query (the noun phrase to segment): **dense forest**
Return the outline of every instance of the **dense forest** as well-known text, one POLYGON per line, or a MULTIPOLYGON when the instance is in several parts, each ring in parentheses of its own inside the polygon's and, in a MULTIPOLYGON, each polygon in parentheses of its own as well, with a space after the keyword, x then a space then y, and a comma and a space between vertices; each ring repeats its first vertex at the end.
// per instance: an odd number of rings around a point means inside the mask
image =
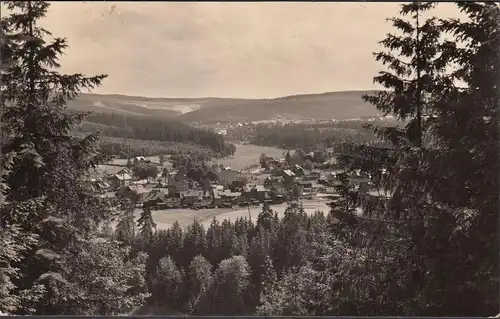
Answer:
MULTIPOLYGON (((59 74, 58 58, 68 46, 64 38, 54 38, 37 24, 45 15, 50 3, 42 1, 4 1, 8 14, 0 23, 2 112, 0 239, 0 313, 47 315, 118 315, 140 310, 148 314, 248 315, 441 316, 489 316, 498 313, 499 295, 499 131, 500 7, 494 2, 456 2, 467 20, 432 18, 432 9, 440 3, 413 2, 402 5, 400 15, 391 19, 395 30, 381 41, 383 51, 374 54, 385 68, 373 79, 388 90, 365 96, 365 101, 405 122, 401 127, 374 125, 365 127, 391 147, 345 141, 339 161, 347 173, 339 175, 338 199, 330 203, 331 211, 307 216, 300 205, 291 205, 281 220, 266 205, 256 220, 214 221, 206 230, 197 221, 184 230, 177 223, 167 230, 156 229, 153 214, 146 206, 136 222, 130 204, 103 198, 94 193, 85 178, 98 165, 110 159, 100 151, 98 133, 73 135, 72 131, 82 123, 86 114, 67 113, 67 102, 84 89, 98 87, 107 75, 59 74), (354 170, 369 174, 374 185, 394 194, 388 199, 361 192, 350 184, 346 174, 354 170)), ((136 130, 145 138, 172 138, 176 134, 136 130)), ((208 137, 183 131, 181 138, 213 141, 208 137)), ((213 150, 224 151, 222 140, 214 139, 213 150)))
POLYGON ((191 127, 174 120, 158 117, 109 113, 91 113, 74 131, 87 133, 99 131, 106 142, 101 142, 102 152, 114 154, 122 152, 132 156, 143 155, 143 156, 183 152, 187 153, 196 152, 203 152, 210 156, 217 156, 222 157, 234 154, 235 146, 224 141, 224 137, 209 130, 191 127), (144 145, 142 145, 136 141, 144 141, 144 145))
POLYGON ((149 156, 161 154, 180 155, 192 156, 198 158, 202 158, 206 161, 226 155, 217 153, 210 149, 201 145, 190 143, 165 142, 152 140, 146 140, 122 138, 102 136, 100 138, 99 145, 100 151, 104 154, 112 155, 118 158, 123 159, 139 156, 149 156))
MULTIPOLYGON (((110 231, 110 235, 132 247, 132 256, 144 256, 146 267, 146 283, 151 293, 148 303, 139 313, 148 313, 153 307, 157 313, 186 313, 196 315, 232 315, 247 314, 268 315, 349 314, 346 302, 331 304, 327 299, 337 278, 328 276, 325 269, 342 261, 345 256, 329 252, 329 247, 332 243, 329 234, 337 230, 331 220, 332 216, 317 212, 310 216, 304 213, 301 205, 286 209, 285 217, 281 219, 266 205, 255 221, 243 217, 233 222, 213 220, 207 229, 196 220, 184 230, 177 222, 168 230, 154 230, 153 223, 143 222, 135 231, 131 208, 126 212, 114 232, 110 231)), ((145 211, 140 217, 145 221, 150 220, 151 211, 145 211)))
MULTIPOLYGON (((260 124, 239 126, 229 129, 226 138, 237 141, 247 141, 252 144, 266 146, 273 146, 288 149, 302 149, 307 152, 315 150, 319 148, 328 148, 336 146, 344 142, 351 142, 361 144, 371 143, 379 140, 373 131, 364 127, 364 121, 348 121, 317 123, 260 124)), ((369 122, 373 125, 379 125, 383 123, 385 125, 396 126, 401 123, 395 121, 381 120, 369 122)))

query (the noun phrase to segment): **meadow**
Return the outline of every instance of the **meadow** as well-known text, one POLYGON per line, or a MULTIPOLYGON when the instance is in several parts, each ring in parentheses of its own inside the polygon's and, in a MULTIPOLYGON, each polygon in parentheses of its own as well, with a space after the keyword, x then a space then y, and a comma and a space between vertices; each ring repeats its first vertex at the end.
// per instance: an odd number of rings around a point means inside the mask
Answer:
POLYGON ((256 169, 259 165, 259 158, 262 153, 268 156, 275 158, 280 158, 285 156, 286 150, 281 148, 273 147, 261 146, 249 144, 235 144, 236 149, 235 155, 212 161, 217 164, 223 164, 224 166, 228 166, 234 169, 245 170, 251 168, 256 169))
MULTIPOLYGON (((233 222, 238 218, 243 217, 249 217, 256 222, 258 214, 262 211, 262 205, 253 207, 223 208, 205 209, 201 210, 187 209, 179 209, 157 210, 152 211, 153 220, 157 225, 157 229, 168 229, 176 220, 182 227, 186 227, 196 220, 202 224, 207 229, 214 218, 220 221, 227 219, 233 222)), ((304 200, 303 205, 305 212, 310 215, 317 211, 321 211, 326 215, 329 210, 326 200, 318 199, 313 200, 304 200)), ((271 209, 276 212, 280 218, 284 216, 285 209, 289 206, 285 202, 284 204, 272 205, 271 209)), ((136 209, 134 214, 137 220, 143 209, 136 209)))

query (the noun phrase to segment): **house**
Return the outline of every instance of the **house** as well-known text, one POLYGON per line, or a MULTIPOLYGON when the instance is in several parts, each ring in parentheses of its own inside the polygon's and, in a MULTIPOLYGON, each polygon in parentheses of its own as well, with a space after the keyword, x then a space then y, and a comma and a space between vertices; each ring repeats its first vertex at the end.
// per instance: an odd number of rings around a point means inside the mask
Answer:
POLYGON ((317 183, 324 185, 328 185, 329 183, 328 178, 326 174, 322 174, 318 179, 317 183))
POLYGON ((275 186, 282 185, 284 180, 282 176, 278 176, 274 177, 268 176, 264 181, 264 186, 268 188, 275 186))
POLYGON ((223 202, 228 202, 235 203, 240 196, 242 195, 241 192, 231 192, 230 190, 226 190, 225 192, 219 193, 221 197, 223 202))
POLYGON ((314 181, 311 185, 311 188, 313 192, 317 192, 324 193, 326 189, 326 187, 325 186, 318 183, 314 183, 314 181))
POLYGON ((255 170, 250 173, 254 175, 259 175, 264 173, 265 171, 265 169, 261 168, 259 168, 255 170))
POLYGON ((316 176, 314 177, 319 178, 321 174, 321 170, 315 169, 314 169, 310 171, 309 175, 312 176, 316 176))
POLYGON ((303 180, 299 181, 296 183, 305 190, 306 189, 311 189, 313 184, 311 181, 303 180))
POLYGON ((187 190, 189 191, 184 191, 180 193, 180 197, 183 204, 192 205, 197 201, 200 200, 202 200, 204 196, 204 192, 203 191, 195 190, 187 190))
POLYGON ((299 165, 295 164, 291 169, 293 173, 297 176, 304 176, 305 174, 305 170, 299 165))
POLYGON ((331 172, 326 175, 326 180, 329 182, 327 183, 331 183, 338 180, 338 176, 339 172, 331 172))
POLYGON ((352 185, 359 185, 360 183, 367 182, 367 183, 371 181, 368 175, 364 173, 359 170, 356 170, 349 178, 351 186, 352 185))
POLYGON ((133 185, 146 185, 148 184, 148 180, 146 179, 143 180, 133 181, 130 183, 133 185))
POLYGON ((220 184, 225 185, 229 185, 236 181, 242 181, 247 180, 245 176, 242 172, 230 169, 224 169, 226 170, 221 170, 218 175, 218 179, 220 184))
POLYGON ((303 180, 311 181, 315 181, 319 180, 319 179, 321 175, 321 171, 319 170, 310 170, 308 173, 303 176, 303 180))
POLYGON ((149 194, 149 191, 141 185, 127 185, 129 186, 122 187, 117 191, 116 196, 120 198, 126 198, 128 199, 134 204, 142 203, 143 199, 149 194))
POLYGON ((137 156, 139 157, 135 157, 133 160, 133 162, 134 164, 143 163, 147 161, 145 157, 141 156, 137 156))
POLYGON ((244 192, 244 196, 248 199, 255 199, 261 202, 263 202, 271 198, 269 193, 271 192, 268 189, 261 185, 251 185, 253 186, 249 186, 245 187, 244 192))
POLYGON ((213 205, 218 207, 222 205, 222 199, 220 195, 220 192, 216 189, 212 189, 212 203, 213 205))
POLYGON ((158 189, 153 189, 144 197, 143 201, 143 205, 145 206, 158 208, 167 205, 167 195, 168 195, 164 190, 158 189))
POLYGON ((122 173, 124 174, 115 174, 108 177, 107 180, 109 183, 114 189, 130 185, 132 181, 132 177, 128 174, 126 173, 122 173))
POLYGON ((211 187, 210 185, 211 189, 220 191, 220 192, 224 191, 224 188, 226 188, 222 185, 211 185, 211 187))
POLYGON ((122 168, 117 172, 114 174, 120 175, 127 174, 131 175, 132 174, 130 170, 128 168, 124 167, 122 168))
POLYGON ((165 187, 161 185, 156 185, 152 187, 151 191, 160 191, 168 195, 169 193, 168 187, 165 187))
POLYGON ((336 194, 337 192, 336 188, 334 187, 325 187, 325 189, 324 193, 329 194, 336 194))
POLYGON ((287 162, 285 158, 281 158, 278 160, 273 161, 273 166, 275 167, 282 168, 287 166, 287 162))
POLYGON ((294 179, 296 175, 295 174, 295 173, 288 169, 284 170, 283 169, 282 175, 285 180, 285 181, 289 181, 294 179))

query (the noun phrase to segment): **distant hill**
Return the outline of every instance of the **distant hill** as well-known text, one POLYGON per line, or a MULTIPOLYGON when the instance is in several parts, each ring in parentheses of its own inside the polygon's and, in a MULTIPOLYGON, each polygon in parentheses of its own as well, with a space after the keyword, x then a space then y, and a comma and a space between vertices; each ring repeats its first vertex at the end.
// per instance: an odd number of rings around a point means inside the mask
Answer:
POLYGON ((364 94, 370 94, 374 91, 345 91, 317 94, 297 95, 271 99, 242 99, 220 98, 153 98, 117 95, 81 94, 78 98, 68 104, 70 109, 103 113, 113 113, 133 115, 146 115, 160 117, 173 117, 185 123, 219 123, 250 121, 261 121, 275 119, 345 119, 370 116, 374 116, 379 112, 371 105, 363 102, 360 97, 364 94))
POLYGON ((233 99, 225 99, 228 101, 218 101, 222 99, 214 98, 153 98, 132 96, 120 95, 80 94, 78 98, 68 103, 70 109, 82 111, 90 111, 100 113, 115 113, 127 115, 142 115, 166 117, 174 117, 184 113, 191 112, 214 103, 225 106, 227 104, 238 103, 239 100, 233 99))
POLYGON ((375 116, 379 113, 374 106, 362 101, 361 96, 364 94, 371 94, 375 92, 371 91, 344 91, 319 94, 297 95, 273 99, 267 99, 245 100, 232 104, 220 105, 214 102, 207 106, 199 109, 179 116, 180 119, 185 122, 200 122, 204 123, 227 122, 260 121, 275 119, 348 119, 353 118, 375 116))

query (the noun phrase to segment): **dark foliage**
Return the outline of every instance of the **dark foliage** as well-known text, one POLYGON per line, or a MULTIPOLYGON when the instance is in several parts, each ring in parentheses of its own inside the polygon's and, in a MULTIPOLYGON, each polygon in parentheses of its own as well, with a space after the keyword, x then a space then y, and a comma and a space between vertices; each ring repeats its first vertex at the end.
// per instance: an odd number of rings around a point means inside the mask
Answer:
MULTIPOLYGON (((78 127, 78 131, 83 132, 94 132, 99 131, 102 136, 116 138, 146 141, 155 141, 166 146, 170 143, 174 143, 187 144, 205 148, 216 155, 225 156, 234 154, 235 147, 225 142, 223 136, 207 130, 192 127, 173 120, 148 116, 138 116, 109 113, 94 113, 87 116, 84 122, 78 127)), ((154 154, 155 149, 143 153, 150 153, 146 155, 159 155, 161 152, 154 154)))

